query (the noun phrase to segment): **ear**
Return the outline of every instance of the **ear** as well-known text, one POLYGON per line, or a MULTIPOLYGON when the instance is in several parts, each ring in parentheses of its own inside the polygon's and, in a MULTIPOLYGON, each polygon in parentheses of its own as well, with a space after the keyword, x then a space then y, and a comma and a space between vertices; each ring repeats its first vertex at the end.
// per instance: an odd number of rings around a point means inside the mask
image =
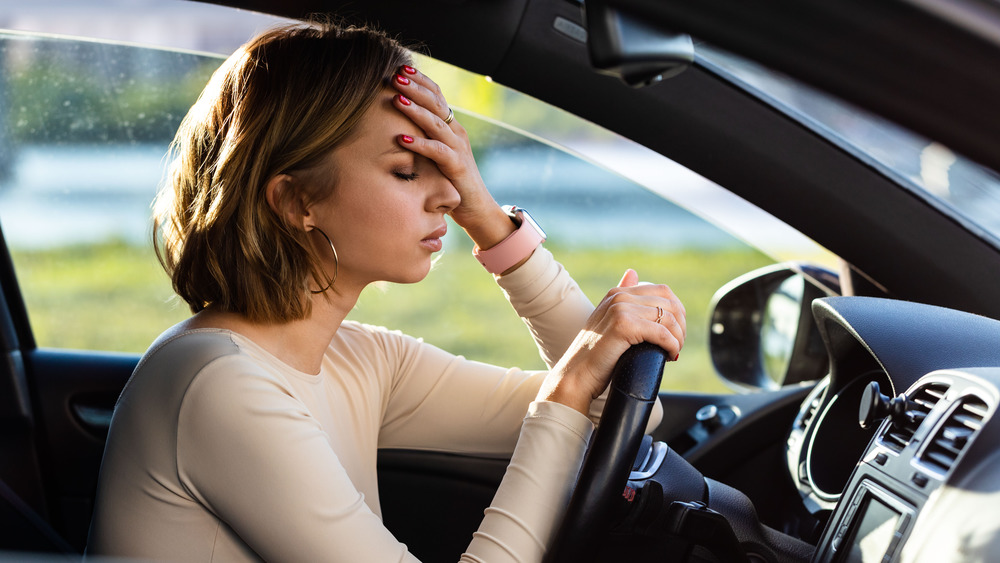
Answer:
POLYGON ((310 217, 301 194, 296 185, 297 180, 289 174, 277 174, 268 181, 266 187, 266 198, 271 209, 275 213, 289 225, 306 230, 306 221, 310 217))

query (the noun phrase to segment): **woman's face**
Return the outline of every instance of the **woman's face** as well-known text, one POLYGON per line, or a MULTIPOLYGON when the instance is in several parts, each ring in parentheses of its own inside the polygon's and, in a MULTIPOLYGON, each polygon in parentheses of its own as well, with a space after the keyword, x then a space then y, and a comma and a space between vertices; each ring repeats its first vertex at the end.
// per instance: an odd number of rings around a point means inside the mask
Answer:
MULTIPOLYGON (((432 254, 440 250, 446 229, 445 214, 459 204, 460 196, 452 184, 439 170, 435 163, 402 147, 398 141, 400 134, 416 137, 425 135, 418 127, 391 105, 394 92, 386 89, 363 117, 352 140, 335 150, 331 156, 336 181, 331 196, 309 208, 309 220, 329 236, 336 247, 339 260, 336 285, 343 290, 356 285, 358 290, 373 281, 411 283, 422 280, 429 272, 432 254)), ((328 260, 327 272, 333 276, 332 252, 324 249, 327 243, 318 233, 312 233, 313 241, 328 260)))

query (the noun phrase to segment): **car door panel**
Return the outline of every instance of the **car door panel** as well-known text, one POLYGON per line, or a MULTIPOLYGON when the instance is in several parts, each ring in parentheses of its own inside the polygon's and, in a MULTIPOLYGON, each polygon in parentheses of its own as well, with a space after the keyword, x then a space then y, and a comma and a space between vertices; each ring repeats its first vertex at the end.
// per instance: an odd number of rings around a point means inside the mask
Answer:
POLYGON ((81 550, 85 544, 108 426, 115 402, 138 361, 137 355, 99 352, 62 350, 42 348, 28 351, 25 356, 25 365, 34 389, 37 436, 41 469, 44 479, 51 519, 54 526, 76 549, 81 550))

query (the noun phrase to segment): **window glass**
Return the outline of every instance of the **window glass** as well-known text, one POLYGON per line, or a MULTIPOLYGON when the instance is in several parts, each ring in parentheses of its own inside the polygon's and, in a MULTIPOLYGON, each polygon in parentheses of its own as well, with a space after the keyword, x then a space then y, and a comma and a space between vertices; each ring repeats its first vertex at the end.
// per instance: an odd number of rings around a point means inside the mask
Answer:
MULTIPOLYGON (((0 224, 13 257, 38 346, 140 352, 164 329, 188 315, 156 261, 150 242, 150 205, 164 169, 163 157, 176 127, 222 58, 194 52, 16 33, 0 34, 0 224)), ((548 246, 596 303, 628 267, 636 269, 644 281, 669 283, 687 306, 689 335, 682 361, 668 366, 664 387, 698 391, 724 391, 724 384, 715 376, 706 347, 708 308, 712 294, 727 281, 775 260, 804 259, 830 263, 831 257, 795 231, 675 163, 564 112, 460 70, 419 56, 417 64, 442 85, 473 142, 481 171, 498 201, 527 207, 549 233, 548 246)), ((454 224, 427 282, 410 286, 382 285, 366 290, 350 318, 403 330, 445 349, 480 361, 531 368, 543 367, 530 338, 486 272, 470 257, 471 241, 454 224)))
POLYGON ((171 297, 171 287, 151 251, 150 204, 163 171, 163 156, 177 126, 219 61, 215 57, 113 44, 5 33, 0 36, 0 106, 3 110, 0 173, 0 223, 14 262, 38 345, 122 351, 142 351, 161 330, 185 316, 185 312, 171 297))

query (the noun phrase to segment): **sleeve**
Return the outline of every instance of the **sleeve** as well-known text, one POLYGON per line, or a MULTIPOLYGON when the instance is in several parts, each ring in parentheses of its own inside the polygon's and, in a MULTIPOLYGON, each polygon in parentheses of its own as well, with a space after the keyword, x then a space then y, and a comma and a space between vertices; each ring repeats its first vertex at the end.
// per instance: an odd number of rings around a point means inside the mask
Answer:
MULTIPOLYGON (((394 374, 384 410, 379 437, 379 448, 404 448, 507 456, 513 450, 521 423, 529 404, 535 399, 546 373, 503 368, 469 360, 449 353, 417 339, 394 332, 382 332, 378 338, 390 367, 386 371, 394 374)), ((592 402, 589 417, 593 424, 598 423, 606 398, 606 393, 592 402)), ((647 432, 655 428, 662 418, 662 407, 657 400, 647 426, 647 432)))
POLYGON ((567 507, 580 470, 593 427, 588 419, 571 408, 557 403, 541 401, 530 404, 514 454, 499 488, 462 561, 480 563, 498 563, 522 561, 541 561, 561 516, 567 507))
POLYGON ((506 297, 530 331, 542 358, 549 368, 553 367, 567 350, 595 308, 566 270, 545 247, 539 246, 528 260, 514 272, 496 278, 506 297))
POLYGON ((381 339, 393 376, 379 434, 379 448, 404 448, 508 456, 514 448, 521 424, 529 405, 536 397, 546 373, 503 368, 469 360, 461 356, 456 356, 416 339, 396 333, 384 333, 381 339))
MULTIPOLYGON (((530 331, 542 358, 549 368, 553 367, 567 350, 595 308, 569 273, 544 246, 539 246, 528 260, 514 272, 496 278, 506 297, 530 331)), ((594 424, 598 424, 607 396, 606 392, 592 402, 589 416, 594 424)), ((662 406, 657 400, 647 428, 647 432, 657 427, 663 418, 662 406)))
MULTIPOLYGON (((212 362, 194 381, 185 394, 178 420, 177 472, 187 492, 227 524, 264 560, 297 561, 416 561, 403 544, 397 541, 365 503, 363 495, 353 486, 322 427, 281 382, 229 356, 212 362)), ((580 466, 592 427, 588 419, 571 409, 552 403, 533 403, 529 409, 508 471, 482 524, 463 559, 471 562, 538 561, 566 503, 580 466)))

